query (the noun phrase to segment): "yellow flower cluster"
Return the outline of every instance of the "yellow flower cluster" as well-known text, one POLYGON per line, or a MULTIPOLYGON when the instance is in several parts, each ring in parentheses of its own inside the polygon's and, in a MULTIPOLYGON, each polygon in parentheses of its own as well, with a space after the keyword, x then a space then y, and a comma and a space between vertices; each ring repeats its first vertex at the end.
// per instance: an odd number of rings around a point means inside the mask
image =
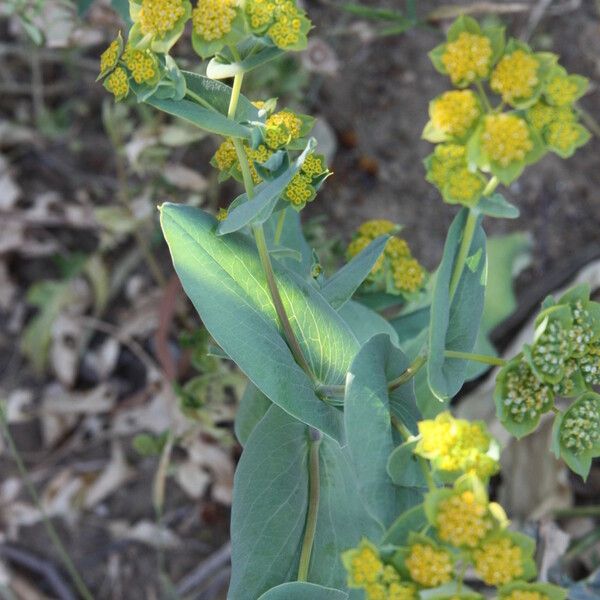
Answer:
POLYGON ((420 439, 415 448, 414 452, 431 461, 435 468, 442 471, 451 472, 473 473, 484 481, 498 471, 498 463, 494 459, 487 455, 491 444, 491 438, 483 423, 472 423, 466 420, 456 419, 447 411, 438 415, 435 419, 422 421, 418 424, 420 439))
POLYGON ((578 122, 570 106, 585 92, 587 83, 584 77, 568 74, 550 53, 534 53, 527 45, 512 39, 505 44, 502 27, 481 27, 472 17, 458 17, 449 29, 447 41, 432 50, 430 57, 437 70, 449 76, 455 88, 471 88, 445 92, 431 102, 429 110, 430 118, 422 133, 423 138, 439 146, 425 161, 426 179, 438 188, 445 202, 474 208, 485 195, 490 195, 499 183, 507 185, 519 177, 526 166, 538 161, 548 149, 566 158, 589 139, 589 134, 578 122), (494 107, 484 85, 486 79, 490 91, 501 96, 502 102, 494 107), (502 112, 506 103, 520 112, 502 112))
POLYGON ((221 171, 227 171, 233 167, 237 162, 237 154, 232 140, 229 138, 223 141, 215 153, 213 159, 216 167, 221 171))
POLYGON ((382 235, 391 234, 398 230, 398 226, 392 222, 384 219, 375 219, 367 221, 360 225, 357 231, 358 235, 372 240, 382 235))
POLYGON ((414 584, 403 581, 394 567, 383 563, 376 548, 364 539, 358 547, 347 551, 343 554, 342 559, 348 574, 348 585, 352 588, 364 588, 366 600, 416 600, 417 595, 414 584))
POLYGON ((121 46, 121 42, 118 38, 111 42, 111 43, 101 55, 100 60, 100 73, 107 73, 111 70, 116 66, 119 59, 120 52, 121 46))
POLYGON ((439 503, 436 521, 439 537, 444 541, 458 547, 464 546, 472 548, 478 546, 492 528, 493 523, 489 514, 487 504, 480 502, 472 491, 466 490, 455 494, 439 503))
POLYGON ((548 596, 538 591, 530 590, 515 590, 510 593, 502 597, 502 600, 550 600, 548 596))
POLYGON ((106 88, 114 95, 117 100, 121 99, 127 96, 129 92, 129 82, 127 74, 124 68, 118 67, 106 78, 106 88))
POLYGON ((306 174, 310 177, 316 177, 324 173, 327 169, 324 161, 322 157, 318 156, 311 152, 306 158, 301 168, 302 173, 306 174))
POLYGON ((392 271, 394 284, 396 288, 402 292, 413 293, 419 290, 423 285, 425 278, 424 270, 420 263, 415 258, 400 258, 392 262, 392 271))
POLYGON ((248 145, 244 143, 244 150, 248 160, 249 167, 254 184, 259 184, 262 180, 255 167, 254 163, 263 163, 267 161, 272 154, 272 151, 263 144, 259 145, 255 150, 248 145))
POLYGON ((523 118, 513 114, 494 114, 485 117, 482 138, 483 149, 492 161, 503 167, 507 167, 513 163, 523 161, 528 153, 532 150, 533 144, 527 124, 523 118))
POLYGON ((192 21, 194 32, 207 41, 211 41, 220 39, 230 32, 232 28, 232 24, 236 16, 236 0, 198 0, 197 6, 192 13, 192 21))
POLYGON ((259 33, 265 31, 277 47, 284 49, 293 47, 300 41, 302 34, 303 19, 305 19, 304 12, 299 9, 293 0, 248 0, 245 5, 251 28, 259 33))
POLYGON ((137 50, 128 45, 123 54, 123 61, 129 70, 135 82, 139 84, 151 81, 157 77, 158 73, 157 63, 153 56, 147 51, 137 50))
POLYGON ((451 137, 461 137, 466 134, 480 116, 481 110, 474 92, 470 90, 456 90, 444 93, 432 102, 430 109, 430 116, 434 127, 443 133, 451 137))
POLYGON ((533 55, 522 50, 518 49, 510 54, 505 55, 499 62, 492 73, 490 81, 490 86, 493 91, 501 95, 504 102, 511 103, 516 100, 527 99, 533 95, 534 91, 540 80, 538 74, 541 65, 539 60, 533 55))
POLYGON ((428 180, 441 190, 445 185, 451 172, 460 168, 466 168, 466 149, 464 146, 455 144, 438 144, 435 149, 431 159, 427 175, 428 180))
POLYGON ((508 583, 523 576, 523 556, 521 548, 508 537, 503 537, 486 542, 478 549, 473 552, 473 556, 476 570, 481 579, 487 584, 493 586, 497 586, 508 583))
POLYGON ((446 551, 441 549, 437 549, 430 545, 418 543, 411 546, 408 555, 405 560, 405 564, 413 581, 425 587, 435 587, 447 583, 452 579, 453 573, 453 567, 451 555, 446 551))
POLYGON ((288 110, 283 110, 268 117, 265 123, 266 130, 265 135, 265 140, 268 146, 273 149, 278 149, 299 138, 301 134, 302 120, 292 112, 288 110))
POLYGON ((284 191, 284 198, 296 206, 301 206, 312 199, 314 192, 314 190, 311 185, 312 181, 311 177, 303 173, 297 173, 292 179, 284 191))
MULTIPOLYGON (((240 167, 236 151, 232 140, 227 138, 219 147, 215 153, 211 162, 216 168, 225 173, 229 172, 233 169, 239 171, 240 167)), ((260 163, 266 162, 273 152, 263 144, 260 145, 255 149, 244 143, 243 147, 247 158, 249 170, 254 184, 260 183, 262 179, 258 173, 254 164, 255 162, 260 163)))
POLYGON ((578 141, 581 135, 581 128, 573 121, 554 121, 549 124, 546 133, 546 140, 549 145, 557 149, 562 153, 567 153, 578 141))
POLYGON ((185 14, 184 0, 143 0, 139 14, 139 21, 142 34, 146 35, 151 34, 159 38, 163 37, 175 27, 178 21, 185 14))
POLYGON ((486 184, 486 180, 480 175, 471 171, 466 168, 462 168, 451 171, 448 177, 446 187, 446 191, 448 198, 457 203, 465 205, 471 204, 474 198, 479 199, 484 191, 486 184))
MULTIPOLYGON (((421 289, 425 281, 425 271, 421 264, 413 257, 406 241, 400 237, 393 236, 388 240, 383 253, 377 260, 369 276, 369 281, 373 284, 379 274, 383 274, 385 280, 388 274, 395 290, 402 293, 413 293, 421 289)), ((399 227, 389 220, 376 219, 365 222, 358 228, 356 237, 350 243, 346 252, 348 259, 353 258, 366 248, 373 240, 382 235, 393 235, 399 227)))
POLYGON ((565 75, 557 74, 548 81, 545 88, 545 95, 552 104, 556 106, 567 106, 575 102, 579 94, 579 88, 573 79, 565 75))
POLYGON ((447 44, 441 60, 451 80, 454 85, 467 85, 488 75, 491 64, 492 52, 491 41, 485 36, 462 31, 456 40, 447 44))
POLYGON ((224 208, 220 207, 215 218, 219 221, 222 221, 226 219, 228 215, 228 210, 224 208))

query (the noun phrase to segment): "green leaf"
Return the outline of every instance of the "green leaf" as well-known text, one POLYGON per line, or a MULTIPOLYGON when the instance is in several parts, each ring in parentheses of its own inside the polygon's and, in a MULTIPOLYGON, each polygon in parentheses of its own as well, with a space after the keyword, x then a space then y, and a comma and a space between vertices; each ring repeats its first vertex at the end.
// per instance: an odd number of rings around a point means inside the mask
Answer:
POLYGON ((161 99, 154 97, 150 97, 144 102, 162 111, 182 119, 206 131, 228 137, 243 138, 249 138, 251 130, 219 113, 206 108, 196 103, 186 99, 181 100, 165 99, 161 99))
MULTIPOLYGON (((182 71, 188 89, 201 98, 209 105, 226 117, 228 112, 231 94, 231 87, 221 82, 196 73, 186 71, 182 71)), ((259 121, 259 111, 248 98, 240 94, 235 116, 236 121, 240 122, 249 121, 259 121)))
POLYGON ((338 313, 348 325, 361 345, 377 334, 387 334, 391 339, 394 344, 398 345, 398 337, 395 331, 388 322, 376 312, 358 302, 351 300, 343 305, 338 311, 338 313))
POLYGON ((255 195, 250 199, 243 195, 244 200, 232 209, 230 208, 228 215, 218 226, 218 234, 223 235, 238 231, 249 224, 262 224, 270 217, 277 202, 291 180, 300 169, 305 159, 314 149, 316 142, 311 138, 302 153, 284 172, 271 181, 266 181, 260 184, 255 190, 255 195))
MULTIPOLYGON (((387 382, 403 373, 410 364, 405 356, 392 345, 388 336, 381 334, 373 337, 363 345, 352 364, 347 379, 344 406, 344 419, 347 443, 359 483, 361 495, 370 514, 385 528, 391 524, 400 510, 408 508, 417 501, 418 496, 415 492, 394 487, 386 469, 386 463, 395 446, 390 413, 390 401, 387 382)), ((414 402, 412 381, 402 386, 405 402, 414 402)))
POLYGON ((262 419, 272 404, 267 397, 263 394, 249 381, 240 400, 237 412, 235 417, 234 428, 236 436, 241 445, 244 446, 257 423, 262 419))
POLYGON ((519 217, 520 213, 519 209, 515 206, 507 201, 502 194, 498 193, 493 194, 493 195, 482 198, 479 202, 477 206, 478 211, 485 215, 498 218, 502 218, 515 219, 519 217))
POLYGON ((342 591, 306 582, 290 582, 278 586, 261 595, 258 600, 347 600, 348 594, 342 591))
MULTIPOLYGON (((308 377, 295 362, 279 328, 279 323, 259 258, 253 243, 248 237, 238 233, 225 236, 216 236, 217 221, 210 215, 192 207, 167 203, 161 207, 161 224, 178 274, 187 293, 214 339, 268 398, 297 418, 337 439, 343 439, 341 413, 318 398, 308 377)), ((275 274, 284 305, 300 345, 317 380, 327 384, 342 384, 358 345, 356 339, 342 319, 325 301, 314 287, 274 261, 275 274)))
POLYGON ((228 107, 231 94, 231 88, 225 84, 191 72, 183 71, 182 73, 189 93, 186 99, 178 100, 153 96, 145 100, 149 104, 163 111, 183 119, 207 131, 229 137, 244 138, 249 139, 251 134, 250 128, 240 124, 240 121, 258 121, 258 111, 246 97, 240 96, 236 113, 236 121, 227 118, 228 107), (197 98, 192 100, 193 95, 197 98))
POLYGON ((321 289, 321 292, 326 299, 334 308, 338 309, 344 305, 352 296, 369 274, 384 250, 390 236, 385 235, 379 237, 369 244, 369 246, 362 251, 327 280, 321 289))
MULTIPOLYGON (((228 598, 232 600, 246 600, 257 597, 274 587, 296 578, 308 506, 309 475, 308 470, 310 443, 307 426, 293 419, 276 406, 272 406, 253 431, 248 441, 235 474, 231 528, 232 536, 232 575, 228 598)), ((328 587, 346 589, 346 574, 341 561, 341 552, 358 544, 362 536, 371 537, 378 535, 378 527, 369 517, 360 502, 356 482, 345 453, 333 440, 323 438, 319 447, 320 469, 320 499, 317 516, 317 528, 308 576, 311 582, 328 587)))
POLYGON ((435 396, 443 400, 450 398, 459 391, 465 380, 467 361, 453 358, 446 358, 444 354, 446 350, 465 352, 471 352, 477 340, 484 303, 486 267, 486 240, 479 216, 468 254, 469 258, 481 252, 480 258, 473 270, 465 265, 453 298, 450 299, 450 283, 469 209, 463 209, 454 220, 448 233, 441 264, 438 270, 431 310, 430 338, 428 366, 428 379, 430 388, 435 396))
POLYGON ((412 453, 417 443, 417 439, 403 443, 399 446, 390 454, 387 464, 387 471, 394 484, 398 486, 407 487, 426 488, 427 484, 417 457, 412 453))
POLYGON ((404 546, 406 543, 411 532, 422 530, 428 523, 423 504, 418 504, 401 514, 392 525, 385 534, 382 540, 382 545, 390 544, 396 546, 404 546))
POLYGON ((564 413, 559 414, 555 419, 552 434, 552 448, 556 456, 562 458, 570 469, 586 480, 590 470, 593 458, 600 456, 600 395, 594 392, 588 391, 575 400, 564 413), (580 450, 564 442, 566 438, 575 441, 581 446, 580 450))
POLYGON ((303 233, 301 220, 298 212, 290 208, 286 208, 281 211, 274 213, 264 225, 266 237, 270 246, 275 244, 275 235, 279 221, 282 217, 283 221, 281 233, 278 242, 284 246, 292 249, 298 252, 301 256, 300 262, 284 258, 278 258, 278 261, 288 268, 296 272, 301 276, 306 279, 310 278, 313 257, 312 250, 305 238, 303 233))

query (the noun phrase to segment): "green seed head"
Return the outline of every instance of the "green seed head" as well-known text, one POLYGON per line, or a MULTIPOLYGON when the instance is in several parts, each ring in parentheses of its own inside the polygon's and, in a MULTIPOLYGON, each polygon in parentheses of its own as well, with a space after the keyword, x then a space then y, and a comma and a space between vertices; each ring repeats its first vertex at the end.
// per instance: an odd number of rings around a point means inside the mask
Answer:
POLYGON ((544 383, 538 380, 525 360, 520 360, 507 374, 505 386, 504 403, 513 421, 518 423, 529 418, 533 419, 549 409, 553 401, 552 389, 544 383))
POLYGON ((600 408, 598 402, 593 398, 586 398, 581 402, 573 406, 566 414, 561 429, 561 443, 572 452, 577 455, 590 450, 600 442, 600 408))

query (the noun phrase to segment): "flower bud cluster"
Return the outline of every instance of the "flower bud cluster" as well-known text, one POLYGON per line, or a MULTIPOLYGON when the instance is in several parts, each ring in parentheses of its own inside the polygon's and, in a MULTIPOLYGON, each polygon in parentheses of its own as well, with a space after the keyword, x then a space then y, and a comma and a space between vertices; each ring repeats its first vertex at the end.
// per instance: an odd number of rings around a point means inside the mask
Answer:
POLYGON ((385 291, 390 294, 403 296, 409 298, 420 292, 425 286, 427 279, 427 273, 418 260, 413 257, 406 241, 396 235, 400 228, 390 221, 381 219, 366 221, 359 227, 347 248, 346 254, 348 259, 353 258, 369 246, 371 242, 381 235, 391 235, 382 254, 376 262, 362 288, 366 292, 385 291))

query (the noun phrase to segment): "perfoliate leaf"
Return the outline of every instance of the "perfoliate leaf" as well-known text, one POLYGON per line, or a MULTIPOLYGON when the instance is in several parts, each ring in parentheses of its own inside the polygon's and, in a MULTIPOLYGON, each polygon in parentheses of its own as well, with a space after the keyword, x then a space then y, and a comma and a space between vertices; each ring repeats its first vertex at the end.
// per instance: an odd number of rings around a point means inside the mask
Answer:
MULTIPOLYGON (((336 439, 343 439, 341 412, 316 397, 311 380, 296 363, 283 337, 259 257, 252 240, 238 233, 225 236, 216 236, 217 223, 213 216, 191 207, 166 203, 161 207, 161 224, 178 274, 185 290, 199 312, 206 327, 216 341, 268 398, 299 419, 336 439)), ((313 374, 320 383, 341 385, 358 346, 356 339, 340 316, 326 302, 312 285, 273 261, 278 287, 293 329, 313 374)))
POLYGON ((445 357, 445 351, 471 352, 477 339, 484 303, 486 264, 486 243, 485 234, 478 219, 472 241, 467 255, 467 259, 481 253, 475 269, 464 267, 453 297, 450 297, 450 285, 469 210, 463 209, 454 220, 448 233, 441 264, 438 270, 431 310, 430 335, 428 367, 428 379, 431 390, 441 401, 450 398, 459 391, 465 380, 467 361, 460 359, 445 357))

